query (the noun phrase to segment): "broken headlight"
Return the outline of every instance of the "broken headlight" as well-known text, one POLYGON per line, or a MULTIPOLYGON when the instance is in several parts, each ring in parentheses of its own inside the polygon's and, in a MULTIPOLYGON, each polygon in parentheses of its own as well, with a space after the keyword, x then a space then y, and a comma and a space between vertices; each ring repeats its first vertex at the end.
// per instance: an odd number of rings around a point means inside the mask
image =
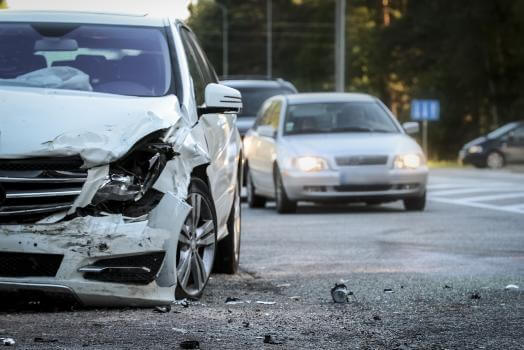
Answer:
POLYGON ((132 217, 137 217, 148 213, 160 201, 162 194, 152 188, 169 160, 177 155, 170 145, 161 142, 161 138, 149 138, 139 143, 122 159, 110 165, 109 174, 94 196, 90 209, 99 212, 104 212, 113 214, 117 213, 132 217))

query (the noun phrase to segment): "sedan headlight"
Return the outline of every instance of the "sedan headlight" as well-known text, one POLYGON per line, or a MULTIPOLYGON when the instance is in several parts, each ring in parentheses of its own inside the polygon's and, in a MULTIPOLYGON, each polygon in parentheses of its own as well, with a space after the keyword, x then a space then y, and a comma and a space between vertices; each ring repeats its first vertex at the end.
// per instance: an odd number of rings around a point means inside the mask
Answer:
POLYGON ((483 150, 482 146, 478 145, 475 145, 468 148, 468 153, 474 154, 477 153, 482 153, 483 151, 483 150))
POLYGON ((421 155, 417 154, 407 154, 403 155, 400 155, 395 158, 394 163, 394 168, 397 169, 416 169, 423 165, 424 161, 423 157, 421 155))
POLYGON ((328 168, 326 160, 323 159, 323 158, 307 156, 305 157, 299 157, 294 159, 294 164, 295 168, 305 172, 314 172, 324 170, 328 168))

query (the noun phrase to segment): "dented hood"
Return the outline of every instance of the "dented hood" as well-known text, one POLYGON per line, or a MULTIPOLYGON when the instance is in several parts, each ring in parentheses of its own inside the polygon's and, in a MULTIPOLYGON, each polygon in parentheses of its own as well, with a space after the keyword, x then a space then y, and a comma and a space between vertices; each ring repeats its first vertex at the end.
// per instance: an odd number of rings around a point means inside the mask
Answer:
POLYGON ((178 100, 174 95, 163 97, 133 97, 87 92, 25 88, 0 88, 0 159, 16 159, 34 157, 81 155, 86 167, 107 164, 120 158, 139 140, 155 131, 171 127, 180 119, 181 115, 178 100))

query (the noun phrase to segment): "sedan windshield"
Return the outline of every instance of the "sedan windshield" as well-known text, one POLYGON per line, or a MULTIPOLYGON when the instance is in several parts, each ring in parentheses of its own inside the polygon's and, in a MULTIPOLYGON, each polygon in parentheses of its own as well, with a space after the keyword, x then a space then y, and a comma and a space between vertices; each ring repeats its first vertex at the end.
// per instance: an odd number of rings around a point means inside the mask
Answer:
POLYGON ((288 135, 299 134, 330 133, 353 132, 370 132, 393 133, 399 132, 398 128, 383 107, 374 102, 346 102, 342 103, 321 103, 290 105, 287 112, 284 128, 284 134, 288 135))
POLYGON ((97 25, 93 24, 85 25, 50 23, 0 23, 0 86, 13 86, 91 91, 124 95, 141 96, 164 96, 171 86, 171 70, 168 46, 165 33, 162 28, 97 25))
POLYGON ((520 124, 516 122, 514 122, 505 125, 489 133, 488 136, 489 139, 495 139, 499 138, 509 132, 515 128, 520 124))

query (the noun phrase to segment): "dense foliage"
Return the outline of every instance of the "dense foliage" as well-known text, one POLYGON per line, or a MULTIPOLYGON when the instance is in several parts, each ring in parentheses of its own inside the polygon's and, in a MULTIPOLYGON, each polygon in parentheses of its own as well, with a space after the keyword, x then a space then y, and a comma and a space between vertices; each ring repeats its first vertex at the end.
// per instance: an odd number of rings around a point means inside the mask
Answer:
MULTIPOLYGON (((347 25, 347 90, 373 93, 385 101, 402 121, 409 119, 411 98, 436 98, 442 102, 441 121, 430 125, 430 144, 433 158, 454 158, 462 143, 508 121, 524 119, 524 0, 348 0, 347 25)), ((335 3, 331 0, 273 0, 273 75, 290 80, 302 91, 329 91, 334 89, 334 33, 335 3)), ((266 0, 220 0, 227 7, 229 14, 230 74, 266 75, 266 0)), ((211 0, 200 0, 192 8, 192 15, 188 21, 199 37, 219 73, 222 66, 222 11, 211 0)))

